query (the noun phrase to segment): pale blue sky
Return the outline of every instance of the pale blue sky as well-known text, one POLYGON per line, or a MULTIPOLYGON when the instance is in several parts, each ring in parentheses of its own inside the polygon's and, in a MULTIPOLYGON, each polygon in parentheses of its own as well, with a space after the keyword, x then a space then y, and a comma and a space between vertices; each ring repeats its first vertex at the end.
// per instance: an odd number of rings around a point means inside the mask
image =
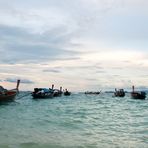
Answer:
POLYGON ((62 86, 71 90, 71 91, 102 90, 118 88, 130 88, 133 84, 138 88, 148 88, 148 4, 148 0, 74 0, 27 0, 23 1, 17 0, 0 0, 0 80, 1 84, 8 88, 14 87, 14 83, 18 78, 22 80, 20 87, 21 90, 33 90, 34 87, 50 87, 53 82, 58 89, 61 85, 62 86))

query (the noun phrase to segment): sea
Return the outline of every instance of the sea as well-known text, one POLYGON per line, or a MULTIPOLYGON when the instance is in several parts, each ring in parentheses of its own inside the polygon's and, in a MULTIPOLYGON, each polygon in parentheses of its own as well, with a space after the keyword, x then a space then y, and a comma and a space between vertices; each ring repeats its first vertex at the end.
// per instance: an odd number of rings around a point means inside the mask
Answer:
POLYGON ((137 100, 131 99, 130 94, 127 93, 125 97, 121 98, 117 97, 113 97, 112 93, 102 93, 98 95, 86 95, 83 93, 72 93, 71 96, 66 96, 56 97, 52 99, 33 99, 30 92, 20 92, 14 101, 10 102, 0 103, 0 148, 148 148, 148 95, 146 100, 137 100))

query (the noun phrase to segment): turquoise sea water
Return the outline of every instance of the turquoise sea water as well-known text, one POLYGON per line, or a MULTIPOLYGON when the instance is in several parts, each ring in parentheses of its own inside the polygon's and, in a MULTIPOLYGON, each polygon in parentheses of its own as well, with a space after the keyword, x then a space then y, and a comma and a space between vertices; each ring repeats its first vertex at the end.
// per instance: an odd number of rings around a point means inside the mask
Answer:
POLYGON ((5 103, 0 105, 0 148, 121 148, 148 148, 148 99, 144 100, 135 100, 131 99, 129 94, 126 94, 126 97, 122 98, 117 98, 111 96, 113 95, 109 93, 107 94, 103 93, 99 95, 87 95, 80 93, 69 96, 65 96, 59 97, 52 99, 46 99, 36 100, 32 99, 31 95, 27 95, 28 92, 21 92, 16 98, 14 102, 5 103))

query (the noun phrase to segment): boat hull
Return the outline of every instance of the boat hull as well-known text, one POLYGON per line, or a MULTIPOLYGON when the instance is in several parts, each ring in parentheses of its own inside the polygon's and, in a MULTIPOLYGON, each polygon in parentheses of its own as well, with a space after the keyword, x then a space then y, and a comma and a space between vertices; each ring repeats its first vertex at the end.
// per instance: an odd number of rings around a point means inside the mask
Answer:
POLYGON ((35 99, 44 99, 53 98, 53 94, 52 93, 48 93, 40 94, 32 93, 32 97, 35 99))
POLYGON ((70 96, 71 94, 71 92, 64 92, 65 97, 66 96, 70 96))
POLYGON ((118 91, 115 87, 114 97, 124 97, 125 95, 124 89, 118 89, 118 91))
POLYGON ((17 94, 17 91, 8 91, 7 93, 3 94, 0 95, 0 102, 9 101, 13 101, 15 98, 17 94))
POLYGON ((124 97, 125 95, 125 93, 119 93, 115 92, 114 95, 116 97, 124 97))
POLYGON ((92 94, 93 95, 97 95, 101 93, 99 92, 85 92, 85 94, 91 95, 92 94))
POLYGON ((17 83, 16 88, 10 90, 4 89, 2 86, 2 91, 0 91, 0 102, 9 101, 13 101, 18 93, 19 91, 18 87, 19 89, 20 80, 17 80, 17 83))
POLYGON ((131 95, 132 98, 135 99, 139 99, 144 100, 146 98, 146 94, 144 93, 136 92, 132 92, 131 95))

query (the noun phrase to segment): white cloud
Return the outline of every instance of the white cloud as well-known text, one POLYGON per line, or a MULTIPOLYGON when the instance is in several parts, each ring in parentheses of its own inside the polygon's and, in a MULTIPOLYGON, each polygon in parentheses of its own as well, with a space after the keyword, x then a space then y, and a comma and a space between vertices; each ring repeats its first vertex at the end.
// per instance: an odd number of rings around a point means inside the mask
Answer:
MULTIPOLYGON (((139 83, 148 85, 146 81, 139 76, 144 75, 148 75, 147 71, 148 63, 146 54, 148 54, 147 47, 148 34, 147 29, 148 23, 147 0, 97 0, 78 0, 72 1, 66 0, 62 1, 56 0, 28 0, 24 1, 14 0, 13 1, 7 0, 4 1, 0 0, 0 68, 1 66, 0 76, 4 79, 12 77, 16 78, 20 77, 21 79, 33 81, 37 85, 44 86, 48 84, 47 79, 58 86, 58 85, 65 84, 75 90, 79 90, 78 83, 81 88, 104 87, 112 87, 115 85, 125 86, 126 87, 132 84, 128 82, 136 82, 136 78, 139 83), (107 85, 98 85, 98 83, 105 84, 107 85), (18 68, 20 72, 16 72, 18 68), (110 76, 112 80, 108 79, 110 76), (112 82, 113 79, 116 83, 112 82)), ((32 84, 30 84, 30 89, 32 89, 32 84)), ((25 86, 21 88, 25 89, 25 86)))

